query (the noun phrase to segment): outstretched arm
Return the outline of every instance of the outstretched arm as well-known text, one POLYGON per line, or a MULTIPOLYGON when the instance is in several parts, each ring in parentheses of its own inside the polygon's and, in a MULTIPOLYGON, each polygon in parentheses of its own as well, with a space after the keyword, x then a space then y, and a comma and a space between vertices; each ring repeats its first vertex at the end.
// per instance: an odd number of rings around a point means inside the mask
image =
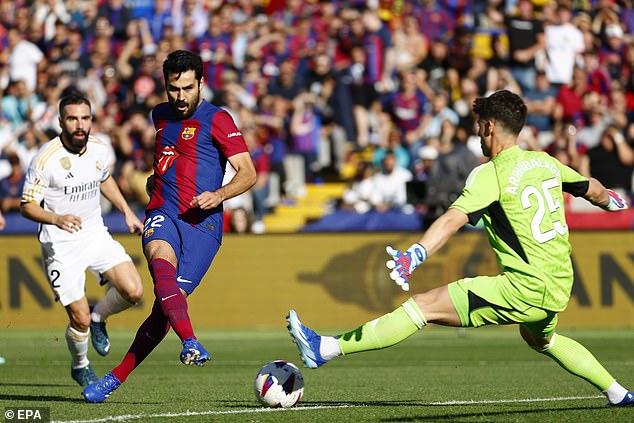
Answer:
POLYGON ((619 194, 612 190, 606 188, 596 179, 591 177, 589 180, 588 190, 583 197, 591 203, 608 211, 618 211, 627 209, 629 207, 627 203, 619 194))
POLYGON ((427 252, 428 256, 433 254, 441 248, 449 239, 455 233, 468 222, 468 216, 463 212, 455 208, 451 208, 433 222, 427 231, 423 235, 419 243, 423 245, 427 252))
POLYGON ((451 208, 432 223, 429 229, 424 233, 419 242, 412 245, 404 253, 389 246, 385 249, 392 258, 386 264, 389 269, 393 269, 389 276, 404 290, 409 290, 409 280, 411 273, 431 255, 440 249, 449 239, 452 235, 468 222, 468 215, 457 209, 451 208))

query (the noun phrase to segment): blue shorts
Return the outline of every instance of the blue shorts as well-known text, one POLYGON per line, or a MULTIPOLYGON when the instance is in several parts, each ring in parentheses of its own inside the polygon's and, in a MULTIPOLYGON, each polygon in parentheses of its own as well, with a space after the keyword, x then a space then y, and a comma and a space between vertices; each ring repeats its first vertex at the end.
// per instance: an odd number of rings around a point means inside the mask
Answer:
POLYGON ((142 241, 143 249, 150 242, 154 240, 163 240, 170 244, 178 260, 177 271, 177 285, 189 295, 195 290, 208 270, 220 247, 220 242, 216 237, 200 230, 190 224, 176 218, 175 219, 160 210, 152 210, 147 213, 143 233, 142 241))

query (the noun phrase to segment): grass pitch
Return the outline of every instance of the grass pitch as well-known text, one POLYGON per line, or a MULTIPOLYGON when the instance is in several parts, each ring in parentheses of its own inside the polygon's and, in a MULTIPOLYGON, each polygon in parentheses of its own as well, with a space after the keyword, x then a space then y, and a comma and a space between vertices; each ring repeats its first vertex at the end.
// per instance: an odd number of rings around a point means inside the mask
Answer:
MULTIPOLYGON (((0 411, 10 407, 49 407, 52 421, 108 422, 112 421, 147 422, 419 422, 634 422, 634 409, 609 409, 604 407, 606 400, 588 383, 568 374, 548 358, 534 352, 524 345, 515 328, 468 329, 465 333, 456 329, 429 327, 393 348, 338 358, 317 371, 303 368, 296 349, 282 327, 271 331, 241 330, 224 331, 218 330, 198 331, 198 336, 212 355, 212 363, 202 368, 183 366, 179 361, 180 343, 172 333, 104 404, 85 404, 81 396, 81 388, 70 378, 69 361, 63 330, 3 330, 0 334, 0 352, 7 360, 0 368, 0 411), (253 395, 253 379, 261 366, 274 359, 285 359, 301 367, 305 380, 304 398, 296 407, 286 410, 263 409, 253 395)), ((624 386, 634 389, 634 333, 630 330, 561 330, 562 334, 573 337, 587 346, 624 386)), ((100 377, 120 361, 135 335, 132 331, 112 330, 112 350, 106 358, 99 357, 91 348, 88 357, 100 377)), ((331 335, 337 331, 322 331, 331 335)))

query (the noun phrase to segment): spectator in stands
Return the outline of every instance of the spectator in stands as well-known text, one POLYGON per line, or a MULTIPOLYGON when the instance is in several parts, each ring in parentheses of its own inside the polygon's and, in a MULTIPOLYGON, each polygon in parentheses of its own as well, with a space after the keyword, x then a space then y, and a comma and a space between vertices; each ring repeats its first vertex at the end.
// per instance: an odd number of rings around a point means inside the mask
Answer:
POLYGON ((2 112, 11 124, 14 131, 19 131, 21 126, 28 124, 32 121, 36 121, 40 118, 44 111, 45 107, 44 103, 34 94, 29 89, 27 83, 24 79, 17 79, 9 82, 9 86, 6 93, 2 98, 2 112))
POLYGON ((349 186, 344 193, 341 200, 340 208, 347 210, 353 210, 360 214, 366 213, 372 209, 373 198, 376 194, 375 166, 371 162, 360 161, 357 166, 355 175, 349 186))
POLYGON ((399 90, 389 95, 383 97, 383 110, 390 115, 403 136, 404 145, 407 147, 411 154, 415 153, 422 144, 422 139, 430 122, 431 103, 425 94, 419 88, 417 84, 417 76, 414 69, 410 68, 402 70, 399 74, 399 90))
POLYGON ((553 113, 554 119, 558 121, 571 122, 577 127, 582 127, 585 123, 584 114, 583 95, 588 91, 587 74, 586 70, 580 67, 575 67, 573 73, 571 82, 560 87, 556 100, 555 109, 553 113))
POLYGON ((371 199, 374 209, 380 212, 394 209, 399 211, 405 206, 407 202, 406 183, 412 179, 412 173, 407 169, 396 166, 396 158, 393 152, 388 152, 383 159, 381 173, 374 176, 375 182, 375 192, 371 199))
POLYGON ((329 168, 331 173, 338 173, 343 165, 346 147, 354 141, 354 118, 351 111, 350 102, 349 94, 342 81, 340 73, 333 69, 330 57, 324 53, 317 53, 313 58, 313 63, 306 76, 306 88, 315 95, 315 104, 322 118, 323 135, 322 139, 325 143, 320 151, 320 161, 323 168, 329 168))
POLYGON ((607 110, 615 125, 619 127, 622 131, 625 129, 628 123, 628 117, 627 102, 622 84, 619 80, 613 80, 610 85, 609 91, 607 95, 607 110))
POLYGON ((394 33, 393 39, 394 43, 395 64, 397 71, 415 67, 422 62, 428 53, 429 47, 429 42, 422 32, 415 16, 411 15, 407 15, 403 17, 402 24, 398 26, 394 33))
POLYGON ((252 232, 252 223, 253 219, 250 212, 246 208, 242 207, 238 207, 230 210, 229 228, 229 232, 239 234, 244 234, 252 232))
POLYGON ((389 115, 383 113, 379 116, 382 121, 379 126, 382 128, 387 128, 386 134, 379 137, 379 142, 372 155, 372 164, 379 169, 385 157, 389 152, 393 153, 396 159, 396 166, 407 169, 411 167, 410 154, 407 148, 403 147, 403 136, 401 130, 396 125, 391 122, 389 115))
MULTIPOLYGON (((154 42, 157 43, 162 39, 168 27, 173 29, 174 19, 172 13, 171 4, 171 0, 145 0, 145 4, 149 3, 149 5, 152 9, 151 13, 143 16, 146 21, 154 42)), ((132 10, 133 16, 137 13, 134 6, 132 10)))
POLYGON ((528 110, 527 119, 527 125, 539 132, 546 132, 552 130, 552 115, 555 107, 557 91, 556 88, 552 87, 544 71, 539 69, 536 74, 536 78, 535 89, 523 91, 523 97, 528 110))
POLYGON ((369 114, 375 103, 379 97, 374 85, 371 81, 367 64, 367 56, 363 47, 357 45, 352 47, 350 53, 351 64, 343 71, 343 81, 349 87, 349 91, 352 102, 352 107, 355 124, 356 136, 355 140, 357 147, 364 148, 368 146, 370 137, 370 131, 369 114))
POLYGON ((308 92, 303 92, 296 97, 293 101, 293 110, 290 125, 291 148, 286 159, 293 159, 301 161, 301 170, 297 170, 293 173, 294 177, 289 174, 289 179, 293 180, 296 194, 301 196, 305 189, 303 185, 307 182, 313 182, 320 174, 321 169, 317 160, 322 128, 321 119, 316 103, 315 95, 308 92))
POLYGON ((564 124, 558 121, 553 130, 554 140, 543 149, 548 153, 556 158, 565 165, 569 166, 588 178, 590 176, 589 159, 586 154, 588 147, 583 143, 578 141, 578 129, 572 124, 564 124))
POLYGON ((603 44, 607 40, 606 33, 605 33, 608 26, 612 24, 618 24, 620 21, 618 6, 615 1, 607 0, 599 0, 592 12, 593 17, 591 27, 593 32, 598 39, 599 43, 603 44))
POLYGON ((19 211, 20 207, 21 197, 25 179, 25 173, 22 167, 19 159, 17 155, 11 154, 8 159, 11 166, 11 171, 10 175, 3 179, 0 179, 0 211, 5 214, 12 212, 19 211))
POLYGON ((582 145, 587 149, 592 148, 598 145, 605 130, 613 121, 605 106, 600 104, 597 100, 590 99, 590 97, 597 97, 596 93, 586 93, 584 97, 587 98, 586 103, 592 103, 587 106, 586 121, 585 125, 578 129, 573 125, 569 126, 570 131, 574 134, 576 133, 576 141, 582 145))
POLYGON ((221 89, 221 76, 231 65, 231 37, 228 31, 228 26, 224 24, 220 15, 216 13, 209 13, 209 22, 207 32, 195 40, 197 52, 198 50, 203 61, 203 74, 207 86, 213 90, 217 90, 221 89))
POLYGON ((505 28, 504 22, 505 16, 504 10, 505 8, 504 0, 481 0, 479 1, 474 1, 474 19, 476 27, 486 32, 491 32, 505 28))
POLYGON ((602 45, 598 55, 600 64, 606 69, 611 79, 620 80, 625 66, 625 57, 627 45, 624 39, 624 33, 620 23, 613 23, 606 26, 605 31, 605 41, 602 45))
POLYGON ((105 17, 112 26, 114 30, 113 36, 117 39, 123 40, 126 39, 126 33, 127 27, 132 18, 132 10, 125 4, 124 0, 106 0, 99 6, 98 13, 98 17, 105 17))
POLYGON ((442 125, 442 129, 438 145, 438 156, 434 161, 429 173, 425 203, 429 211, 424 217, 425 225, 434 220, 445 211, 458 197, 462 191, 467 177, 473 168, 479 164, 478 159, 467 147, 456 139, 456 127, 449 121, 445 120, 442 125))
POLYGON ((219 88, 215 90, 213 95, 214 99, 214 103, 224 106, 228 106, 230 102, 234 102, 233 106, 236 110, 234 112, 238 111, 237 109, 245 108, 249 110, 255 109, 257 98, 253 95, 240 84, 238 74, 233 70, 228 69, 223 72, 220 78, 219 88))
POLYGON ((266 96, 261 99, 260 106, 254 118, 255 122, 260 128, 262 132, 260 138, 265 150, 269 156, 270 162, 270 185, 272 202, 276 205, 282 197, 286 196, 286 171, 284 165, 284 160, 287 154, 288 148, 287 141, 290 118, 291 110, 288 101, 279 96, 266 96))
POLYGON ((129 119, 119 126, 114 135, 113 143, 117 156, 117 172, 119 176, 117 181, 124 196, 138 205, 146 205, 149 200, 145 187, 147 178, 152 172, 152 165, 154 158, 154 142, 155 132, 154 127, 150 124, 147 113, 144 109, 136 108, 131 111, 129 119))
POLYGON ((573 20, 573 24, 581 31, 583 38, 584 43, 586 50, 591 50, 595 48, 595 35, 592 30, 591 23, 591 18, 589 14, 585 11, 580 11, 575 14, 573 20))
POLYGON ((413 2, 413 13, 417 18, 421 30, 428 40, 436 40, 442 37, 449 41, 452 38, 454 29, 456 24, 455 20, 449 11, 444 7, 442 3, 434 0, 423 0, 419 3, 413 2))
POLYGON ((449 102, 448 93, 445 91, 440 91, 432 98, 428 124, 425 129, 423 135, 426 138, 433 137, 437 138, 441 136, 443 122, 448 121, 454 126, 457 126, 459 122, 459 116, 454 110, 449 107, 449 102))
POLYGON ((433 92, 439 92, 444 89, 447 79, 447 74, 450 68, 449 65, 449 51, 445 40, 441 38, 436 38, 431 41, 430 51, 426 58, 418 65, 420 69, 425 70, 425 79, 433 92))
POLYGON ((303 79, 297 73, 296 65, 293 59, 289 58, 283 58, 279 64, 279 75, 271 79, 269 83, 268 90, 269 94, 280 96, 292 102, 305 88, 303 79))
POLYGON ((581 55, 586 48, 582 32, 572 23, 572 12, 568 3, 561 2, 557 4, 556 22, 548 25, 544 29, 546 44, 546 51, 547 59, 545 68, 547 76, 550 82, 556 86, 570 83, 573 77, 573 70, 577 61, 582 59, 581 55))
POLYGON ((587 151, 588 156, 590 160, 590 172, 591 176, 597 179, 608 188, 615 189, 619 189, 631 196, 632 188, 632 174, 634 167, 634 149, 618 128, 614 126, 611 126, 606 129, 601 137, 599 145, 587 151))
POLYGON ((270 157, 266 150, 266 132, 260 127, 256 126, 254 114, 250 111, 246 109, 242 109, 240 114, 241 130, 249 151, 256 170, 256 181, 253 187, 249 191, 252 197, 253 220, 261 227, 263 218, 268 212, 269 205, 268 200, 270 193, 270 157))
POLYGON ((361 17, 363 24, 364 32, 362 45, 365 50, 367 59, 366 64, 368 70, 369 82, 377 87, 377 90, 382 93, 392 91, 395 86, 392 76, 395 69, 395 58, 391 32, 386 23, 379 18, 377 8, 366 8, 363 12, 361 17))
POLYGON ((23 131, 15 132, 13 133, 18 136, 17 142, 13 142, 10 148, 10 154, 16 154, 23 169, 27 168, 31 161, 35 156, 38 150, 49 138, 50 133, 41 131, 37 122, 30 122, 29 124, 24 126, 23 131))
POLYGON ((134 108, 148 112, 163 99, 162 82, 163 78, 161 67, 162 63, 158 63, 155 56, 157 48, 153 41, 145 20, 132 21, 130 25, 132 34, 123 47, 116 63, 116 67, 120 80, 126 87, 127 103, 134 108))
POLYGON ((501 67, 499 68, 490 68, 487 74, 487 87, 486 94, 487 96, 497 91, 504 90, 508 90, 519 95, 523 92, 520 86, 514 78, 511 72, 507 68, 501 67))
POLYGON ((514 79, 517 81, 523 91, 534 90, 535 84, 537 64, 535 59, 539 54, 543 55, 543 51, 546 45, 545 40, 543 23, 533 15, 533 2, 530 0, 519 0, 517 3, 517 13, 512 15, 506 15, 504 19, 504 23, 506 27, 509 44, 509 67, 514 79))
POLYGON ((417 181, 426 181, 430 178, 434 161, 438 158, 439 153, 437 147, 438 143, 438 139, 430 139, 427 144, 420 149, 418 153, 418 157, 415 161, 414 166, 414 179, 417 181))
MULTIPOLYGON (((7 61, 10 79, 14 81, 21 80, 25 83, 26 89, 29 93, 33 93, 36 88, 37 76, 38 70, 43 68, 46 64, 46 59, 42 51, 33 43, 25 39, 26 32, 15 26, 9 28, 7 34, 7 43, 9 54, 7 61)), ((25 9, 20 8, 21 11, 25 9)))

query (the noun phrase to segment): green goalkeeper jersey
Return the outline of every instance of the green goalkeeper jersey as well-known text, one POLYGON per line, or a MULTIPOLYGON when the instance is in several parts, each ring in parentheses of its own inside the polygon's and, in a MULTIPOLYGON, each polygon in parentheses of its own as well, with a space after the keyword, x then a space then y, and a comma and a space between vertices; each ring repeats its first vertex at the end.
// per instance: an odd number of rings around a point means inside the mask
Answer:
POLYGON ((471 224, 475 224, 482 218, 490 243, 505 274, 511 283, 504 287, 509 300, 515 298, 519 302, 553 311, 564 310, 568 302, 573 282, 573 270, 570 257, 571 247, 568 238, 568 228, 565 220, 563 190, 575 196, 584 196, 590 183, 587 179, 544 152, 525 151, 515 146, 501 152, 489 162, 475 168, 468 177, 462 195, 450 206, 467 214, 471 224))

